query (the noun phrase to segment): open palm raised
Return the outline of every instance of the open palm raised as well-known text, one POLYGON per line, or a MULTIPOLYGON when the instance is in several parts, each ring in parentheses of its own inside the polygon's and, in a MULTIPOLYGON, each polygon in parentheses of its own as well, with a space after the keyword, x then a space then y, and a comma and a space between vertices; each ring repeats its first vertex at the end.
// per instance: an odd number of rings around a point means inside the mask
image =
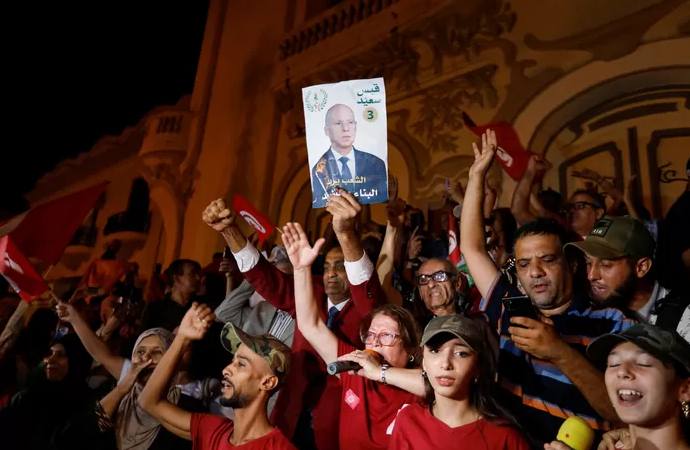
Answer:
POLYGON ((325 239, 321 238, 312 247, 309 242, 300 224, 288 222, 284 227, 282 238, 286 248, 288 255, 295 270, 310 268, 312 264, 318 255, 321 248, 325 242, 325 239))
POLYGON ((482 135, 481 149, 474 143, 472 143, 475 161, 470 169, 470 175, 485 175, 493 162, 497 147, 497 140, 495 132, 492 130, 488 129, 482 135))

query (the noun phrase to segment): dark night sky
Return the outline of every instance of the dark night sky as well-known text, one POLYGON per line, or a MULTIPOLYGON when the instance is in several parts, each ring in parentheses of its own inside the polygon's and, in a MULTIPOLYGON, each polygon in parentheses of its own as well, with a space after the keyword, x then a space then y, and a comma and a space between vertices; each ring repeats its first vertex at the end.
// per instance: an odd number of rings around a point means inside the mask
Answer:
POLYGON ((65 158, 72 158, 89 149, 103 134, 119 134, 125 127, 136 124, 145 113, 157 105, 174 104, 183 95, 192 91, 208 8, 209 0, 159 1, 161 0, 83 2, 83 7, 56 5, 51 2, 20 2, 31 3, 14 12, 3 11, 3 29, 10 23, 13 29, 10 39, 3 44, 4 124, 0 165, 4 188, 0 197, 0 210, 14 209, 21 200, 20 194, 30 191, 38 179, 65 158))

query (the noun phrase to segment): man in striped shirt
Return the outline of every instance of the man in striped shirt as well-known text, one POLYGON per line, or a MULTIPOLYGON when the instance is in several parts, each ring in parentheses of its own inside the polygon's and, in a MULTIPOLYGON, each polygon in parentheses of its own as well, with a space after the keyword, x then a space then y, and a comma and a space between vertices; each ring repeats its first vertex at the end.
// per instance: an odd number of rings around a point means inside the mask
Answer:
POLYGON ((482 211, 484 181, 496 151, 495 135, 491 132, 483 138, 483 149, 475 148, 475 162, 470 170, 461 223, 461 249, 476 285, 483 297, 480 308, 497 328, 501 337, 497 380, 502 389, 504 403, 514 413, 530 435, 543 443, 553 440, 565 418, 576 415, 584 419, 596 430, 607 430, 607 421, 617 421, 617 415, 607 395, 602 373, 586 359, 585 350, 590 341, 603 334, 623 330, 632 324, 621 311, 611 308, 596 310, 592 308, 583 286, 574 286, 575 266, 563 249, 568 239, 565 230, 553 219, 539 219, 523 226, 516 232, 514 247, 518 280, 531 302, 517 300, 512 303, 523 305, 508 311, 504 298, 524 295, 508 282, 486 252, 482 211))

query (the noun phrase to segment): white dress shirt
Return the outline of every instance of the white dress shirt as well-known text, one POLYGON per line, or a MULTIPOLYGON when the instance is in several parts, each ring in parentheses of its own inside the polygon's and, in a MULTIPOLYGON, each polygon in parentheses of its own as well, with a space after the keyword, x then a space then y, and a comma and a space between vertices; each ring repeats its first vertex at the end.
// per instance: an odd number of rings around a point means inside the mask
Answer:
MULTIPOLYGON (((349 282, 353 285, 358 285, 366 282, 374 275, 374 265, 365 253, 360 260, 353 262, 344 261, 344 264, 349 282)), ((257 265, 261 256, 257 249, 248 242, 244 248, 237 253, 233 253, 241 273, 246 273, 257 265)), ((334 306, 341 311, 350 299, 335 305, 328 298, 328 309, 334 306)))

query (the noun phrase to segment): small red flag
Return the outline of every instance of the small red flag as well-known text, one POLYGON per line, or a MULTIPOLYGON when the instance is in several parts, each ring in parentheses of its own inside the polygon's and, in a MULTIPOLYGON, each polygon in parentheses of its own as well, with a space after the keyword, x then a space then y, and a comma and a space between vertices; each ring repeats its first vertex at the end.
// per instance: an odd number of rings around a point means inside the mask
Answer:
POLYGON ((239 195, 235 195, 233 202, 233 207, 237 214, 243 217, 248 224, 257 230, 258 240, 261 245, 271 234, 276 227, 251 204, 246 199, 239 195))
POLYGON ((499 145, 497 150, 496 157, 506 173, 514 180, 520 180, 527 169, 529 160, 535 153, 527 150, 523 147, 515 130, 512 125, 506 122, 497 122, 490 124, 478 126, 473 122, 467 114, 463 112, 462 116, 465 126, 477 136, 481 136, 487 129, 491 129, 496 133, 496 137, 499 145))
POLYGON ((12 241, 10 236, 6 236, 0 237, 0 272, 24 301, 29 302, 49 290, 49 287, 27 258, 12 241))

